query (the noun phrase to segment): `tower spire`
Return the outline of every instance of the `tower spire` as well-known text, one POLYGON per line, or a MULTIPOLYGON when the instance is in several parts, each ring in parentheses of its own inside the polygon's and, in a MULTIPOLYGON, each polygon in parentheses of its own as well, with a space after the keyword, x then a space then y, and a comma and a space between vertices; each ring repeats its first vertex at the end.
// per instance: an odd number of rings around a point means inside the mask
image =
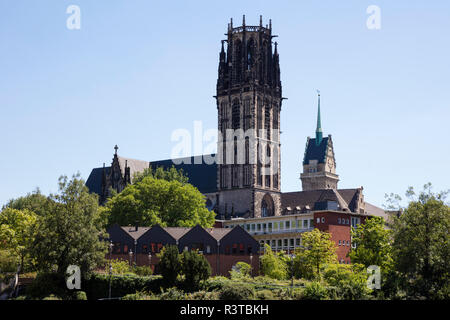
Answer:
POLYGON ((322 141, 322 131, 321 124, 320 107, 320 92, 321 91, 317 90, 318 96, 318 111, 317 120, 316 137, 316 145, 320 145, 320 144, 322 141))

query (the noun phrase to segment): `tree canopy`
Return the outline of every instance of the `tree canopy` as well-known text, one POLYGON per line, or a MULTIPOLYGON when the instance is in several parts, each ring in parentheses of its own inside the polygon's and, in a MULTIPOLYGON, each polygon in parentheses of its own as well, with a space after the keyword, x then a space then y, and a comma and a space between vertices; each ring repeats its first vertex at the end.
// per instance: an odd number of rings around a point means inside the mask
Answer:
POLYGON ((192 185, 175 180, 157 179, 150 175, 144 177, 139 181, 127 186, 123 191, 109 200, 106 206, 106 212, 109 224, 130 225, 138 224, 142 226, 151 226, 157 224, 162 226, 177 227, 192 227, 198 224, 204 227, 210 227, 214 224, 215 213, 208 210, 205 205, 205 197, 192 185))
POLYGON ((431 192, 431 184, 426 184, 423 191, 416 195, 412 188, 408 188, 407 195, 411 200, 401 216, 394 220, 393 229, 394 240, 393 245, 393 251, 396 269, 404 278, 404 286, 410 296, 433 298, 450 298, 450 292, 450 207, 444 203, 446 192, 436 193, 431 192))
POLYGON ((78 175, 74 175, 70 181, 66 176, 59 177, 59 194, 50 195, 46 210, 45 215, 39 218, 33 242, 31 246, 31 253, 36 263, 38 270, 45 271, 55 271, 61 275, 65 275, 66 270, 69 265, 78 265, 84 274, 102 263, 106 252, 106 244, 100 238, 105 235, 96 223, 98 219, 98 199, 96 195, 90 194, 83 180, 78 175))
POLYGON ((302 234, 302 247, 296 251, 296 256, 294 260, 294 269, 297 274, 295 275, 307 278, 311 278, 316 276, 320 276, 321 267, 323 264, 336 263, 337 259, 335 243, 331 239, 331 234, 316 229, 302 234))

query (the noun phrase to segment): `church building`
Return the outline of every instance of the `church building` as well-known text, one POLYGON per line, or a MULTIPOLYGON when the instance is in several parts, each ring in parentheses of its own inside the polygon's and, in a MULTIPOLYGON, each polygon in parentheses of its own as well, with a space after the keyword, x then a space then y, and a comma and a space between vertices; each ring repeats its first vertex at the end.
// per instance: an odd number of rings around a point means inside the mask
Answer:
MULTIPOLYGON (((259 240, 269 244, 275 249, 292 249, 301 242, 299 234, 314 227, 324 230, 335 230, 340 238, 334 238, 336 243, 344 241, 346 247, 350 245, 350 226, 359 222, 372 215, 385 216, 384 211, 364 201, 363 187, 351 189, 338 189, 339 176, 336 172, 336 161, 331 134, 323 138, 321 122, 320 92, 318 96, 317 128, 315 138, 307 138, 302 164, 303 171, 300 176, 302 191, 281 193, 280 115, 283 101, 278 43, 273 41, 272 23, 263 26, 262 16, 258 25, 246 25, 244 16, 241 26, 234 27, 232 18, 228 25, 226 39, 222 40, 219 59, 216 101, 219 136, 217 154, 209 155, 218 160, 213 164, 205 163, 202 156, 182 159, 172 159, 157 161, 142 161, 119 156, 117 145, 110 165, 93 169, 86 183, 90 191, 98 194, 101 204, 106 201, 112 189, 120 193, 127 184, 133 183, 133 175, 150 167, 157 167, 182 169, 189 179, 205 196, 207 209, 216 211, 217 223, 225 227, 241 226, 259 240)), ((339 259, 344 261, 344 251, 339 259)))

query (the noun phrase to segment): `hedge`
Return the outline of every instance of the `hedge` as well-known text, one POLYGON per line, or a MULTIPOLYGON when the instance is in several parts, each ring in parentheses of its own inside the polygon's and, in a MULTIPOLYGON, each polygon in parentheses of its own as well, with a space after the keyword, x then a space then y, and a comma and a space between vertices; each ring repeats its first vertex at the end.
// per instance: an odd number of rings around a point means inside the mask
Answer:
MULTIPOLYGON (((158 276, 152 276, 120 275, 112 275, 111 284, 111 298, 119 298, 129 294, 133 294, 139 291, 152 292, 156 294, 161 293, 161 287, 163 286, 162 277, 158 276)), ((108 298, 109 290, 110 276, 106 274, 100 274, 94 273, 89 278, 82 281, 82 289, 86 292, 88 300, 95 300, 104 298, 108 298)))

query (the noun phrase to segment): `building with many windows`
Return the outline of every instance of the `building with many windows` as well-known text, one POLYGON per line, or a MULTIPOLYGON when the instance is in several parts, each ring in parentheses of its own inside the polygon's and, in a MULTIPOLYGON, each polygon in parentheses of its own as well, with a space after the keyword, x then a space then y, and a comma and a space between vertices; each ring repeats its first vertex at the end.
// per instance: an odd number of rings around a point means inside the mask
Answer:
POLYGON ((200 156, 150 162, 127 158, 117 155, 117 145, 111 165, 93 169, 86 183, 91 192, 99 193, 100 203, 106 201, 112 189, 119 192, 133 181, 133 175, 150 167, 157 167, 182 169, 191 183, 204 194, 207 208, 216 212, 218 224, 227 228, 240 225, 260 242, 268 243, 276 250, 290 250, 301 244, 301 234, 315 227, 331 233, 338 249, 339 260, 348 262, 346 255, 351 245, 350 226, 365 222, 366 218, 374 215, 385 217, 385 211, 365 201, 362 187, 347 189, 338 189, 339 177, 336 170, 336 159, 331 135, 323 136, 321 121, 320 92, 318 96, 318 108, 316 133, 314 138, 308 137, 301 166, 303 170, 300 176, 302 191, 282 193, 281 186, 280 116, 283 99, 280 72, 280 58, 277 42, 272 41, 274 37, 271 20, 264 27, 261 16, 259 25, 247 25, 244 16, 241 26, 234 27, 232 19, 228 25, 226 37, 221 43, 216 90, 216 102, 219 136, 217 143, 217 153, 200 156))

